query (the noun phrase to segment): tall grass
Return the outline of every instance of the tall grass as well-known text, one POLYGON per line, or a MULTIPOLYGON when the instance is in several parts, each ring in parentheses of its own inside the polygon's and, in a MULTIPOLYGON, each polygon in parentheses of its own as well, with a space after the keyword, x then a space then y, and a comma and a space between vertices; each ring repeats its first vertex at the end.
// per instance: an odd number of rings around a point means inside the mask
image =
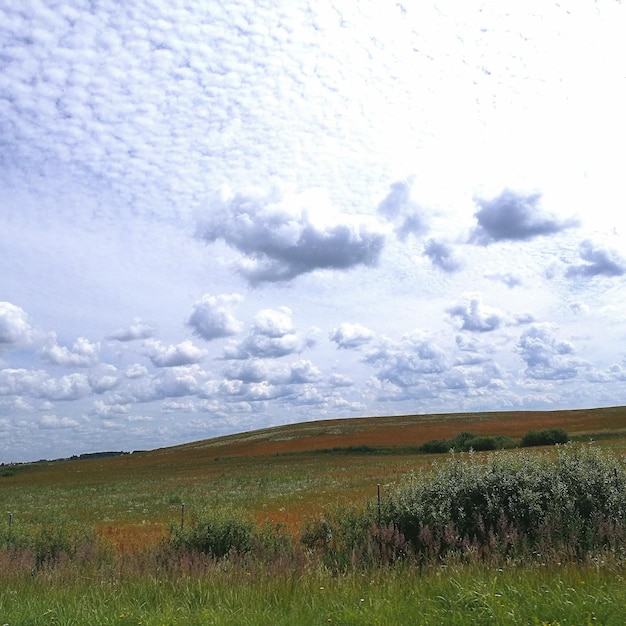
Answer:
POLYGON ((406 565, 363 572, 351 571, 340 576, 319 567, 294 576, 290 571, 276 568, 228 568, 221 564, 213 564, 197 575, 152 573, 132 576, 128 573, 104 572, 94 579, 95 572, 82 571, 82 577, 58 579, 53 574, 15 579, 0 585, 0 613, 4 624, 33 626, 57 624, 139 625, 148 626, 183 624, 187 626, 213 625, 262 626, 325 624, 361 625, 450 624, 534 624, 555 626, 562 624, 622 624, 626 595, 622 569, 616 563, 607 563, 601 569, 592 565, 498 568, 472 565, 454 566, 430 566, 420 571, 406 565))
POLYGON ((306 520, 296 537, 280 524, 258 524, 240 508, 209 509, 173 526, 163 543, 129 554, 116 553, 87 525, 38 521, 0 529, 0 624, 311 624, 330 623, 347 624, 584 623, 623 624, 622 607, 626 605, 623 562, 626 558, 626 465, 622 459, 591 444, 569 444, 550 451, 452 454, 428 470, 409 476, 377 502, 358 507, 336 507, 306 520))

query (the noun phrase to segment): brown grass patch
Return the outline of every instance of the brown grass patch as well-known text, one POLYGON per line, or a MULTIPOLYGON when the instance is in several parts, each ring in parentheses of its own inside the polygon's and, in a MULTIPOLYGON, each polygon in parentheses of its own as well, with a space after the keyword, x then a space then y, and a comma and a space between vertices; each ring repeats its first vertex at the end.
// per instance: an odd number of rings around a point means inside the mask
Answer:
POLYGON ((140 552, 146 548, 156 545, 168 536, 168 529, 162 524, 112 524, 100 525, 97 529, 97 534, 109 542, 116 551, 120 554, 135 554, 140 552))

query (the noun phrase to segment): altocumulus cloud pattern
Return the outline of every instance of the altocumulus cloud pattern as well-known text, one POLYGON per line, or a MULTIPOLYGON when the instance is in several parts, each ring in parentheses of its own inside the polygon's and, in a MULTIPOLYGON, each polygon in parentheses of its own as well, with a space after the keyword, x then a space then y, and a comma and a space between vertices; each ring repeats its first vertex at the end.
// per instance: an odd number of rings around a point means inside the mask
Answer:
POLYGON ((0 6, 0 458, 4 463, 110 449, 144 449, 287 422, 362 415, 623 405, 626 249, 622 215, 626 200, 619 158, 625 141, 626 8, 614 0, 488 4, 475 0, 454 5, 366 0, 358 3, 149 1, 34 0, 0 6))

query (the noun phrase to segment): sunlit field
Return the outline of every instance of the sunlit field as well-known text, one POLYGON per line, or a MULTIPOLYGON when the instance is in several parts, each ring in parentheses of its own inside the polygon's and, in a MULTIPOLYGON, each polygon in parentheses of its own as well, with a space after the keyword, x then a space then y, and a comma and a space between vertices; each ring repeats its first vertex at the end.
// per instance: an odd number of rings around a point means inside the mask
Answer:
MULTIPOLYGON (((587 623, 624 623, 621 608, 626 604, 621 527, 612 526, 585 554, 546 543, 531 548, 516 544, 509 553, 458 541, 448 555, 414 559, 409 546, 384 525, 367 545, 352 538, 389 513, 394 492, 410 475, 424 477, 448 462, 450 455, 421 454, 417 447, 433 439, 450 439, 462 431, 518 439, 530 429, 563 428, 573 441, 566 447, 607 451, 609 461, 581 458, 593 468, 605 462, 613 497, 622 498, 621 458, 626 446, 626 408, 581 411, 413 416, 316 422, 279 427, 164 449, 97 459, 45 462, 1 466, 0 575, 0 623, 15 624, 171 624, 338 624, 587 623), (246 549, 207 554, 190 533, 215 519, 236 522, 228 532, 248 532, 246 549), (333 531, 332 539, 322 536, 327 524, 333 531)), ((465 471, 493 459, 557 458, 558 448, 512 449, 496 452, 456 453, 465 471)))

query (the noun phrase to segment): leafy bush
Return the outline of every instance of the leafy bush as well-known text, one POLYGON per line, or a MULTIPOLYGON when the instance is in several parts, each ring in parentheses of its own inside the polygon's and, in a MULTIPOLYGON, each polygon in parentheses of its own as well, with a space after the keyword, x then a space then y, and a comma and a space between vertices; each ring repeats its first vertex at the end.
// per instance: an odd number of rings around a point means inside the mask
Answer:
POLYGON ((419 446, 419 451, 425 453, 436 454, 449 452, 452 447, 454 447, 450 445, 450 440, 433 439, 426 442, 419 446))
POLYGON ((566 446, 558 450, 556 460, 553 455, 494 453, 486 461, 473 455, 452 455, 445 463, 435 466, 432 472, 413 477, 393 494, 386 512, 386 523, 393 524, 422 558, 439 558, 447 554, 467 550, 469 546, 484 553, 510 555, 535 550, 537 546, 566 547, 579 555, 594 547, 617 544, 626 536, 626 476, 624 463, 604 451, 588 446, 566 446))
POLYGON ((425 453, 445 453, 451 450, 458 452, 466 452, 471 450, 480 451, 487 451, 507 448, 513 446, 510 438, 503 436, 480 436, 473 433, 464 431, 452 438, 447 440, 437 439, 430 440, 419 446, 418 451, 425 453))
POLYGON ((89 554, 94 558, 96 553, 104 551, 104 547, 98 540, 93 530, 82 525, 59 522, 55 524, 40 524, 22 525, 17 521, 9 528, 0 529, 0 546, 10 551, 27 554, 36 569, 44 565, 52 565, 63 560, 73 560, 79 555, 89 554))
POLYGON ((523 436, 520 442, 520 447, 530 447, 563 444, 569 442, 569 436, 566 430, 554 428, 537 431, 529 431, 523 436))
POLYGON ((206 518, 195 519, 189 528, 172 527, 169 539, 164 547, 166 554, 170 549, 179 554, 203 554, 216 559, 220 559, 233 555, 253 554, 256 559, 267 560, 293 556, 294 540, 284 525, 267 523, 259 528, 244 514, 227 515, 218 513, 206 518))
POLYGON ((215 558, 221 558, 231 553, 243 554, 249 552, 253 548, 254 528, 252 521, 242 518, 214 516, 208 519, 196 520, 189 528, 183 529, 179 527, 172 528, 169 543, 174 550, 182 552, 193 552, 205 554, 215 558))

